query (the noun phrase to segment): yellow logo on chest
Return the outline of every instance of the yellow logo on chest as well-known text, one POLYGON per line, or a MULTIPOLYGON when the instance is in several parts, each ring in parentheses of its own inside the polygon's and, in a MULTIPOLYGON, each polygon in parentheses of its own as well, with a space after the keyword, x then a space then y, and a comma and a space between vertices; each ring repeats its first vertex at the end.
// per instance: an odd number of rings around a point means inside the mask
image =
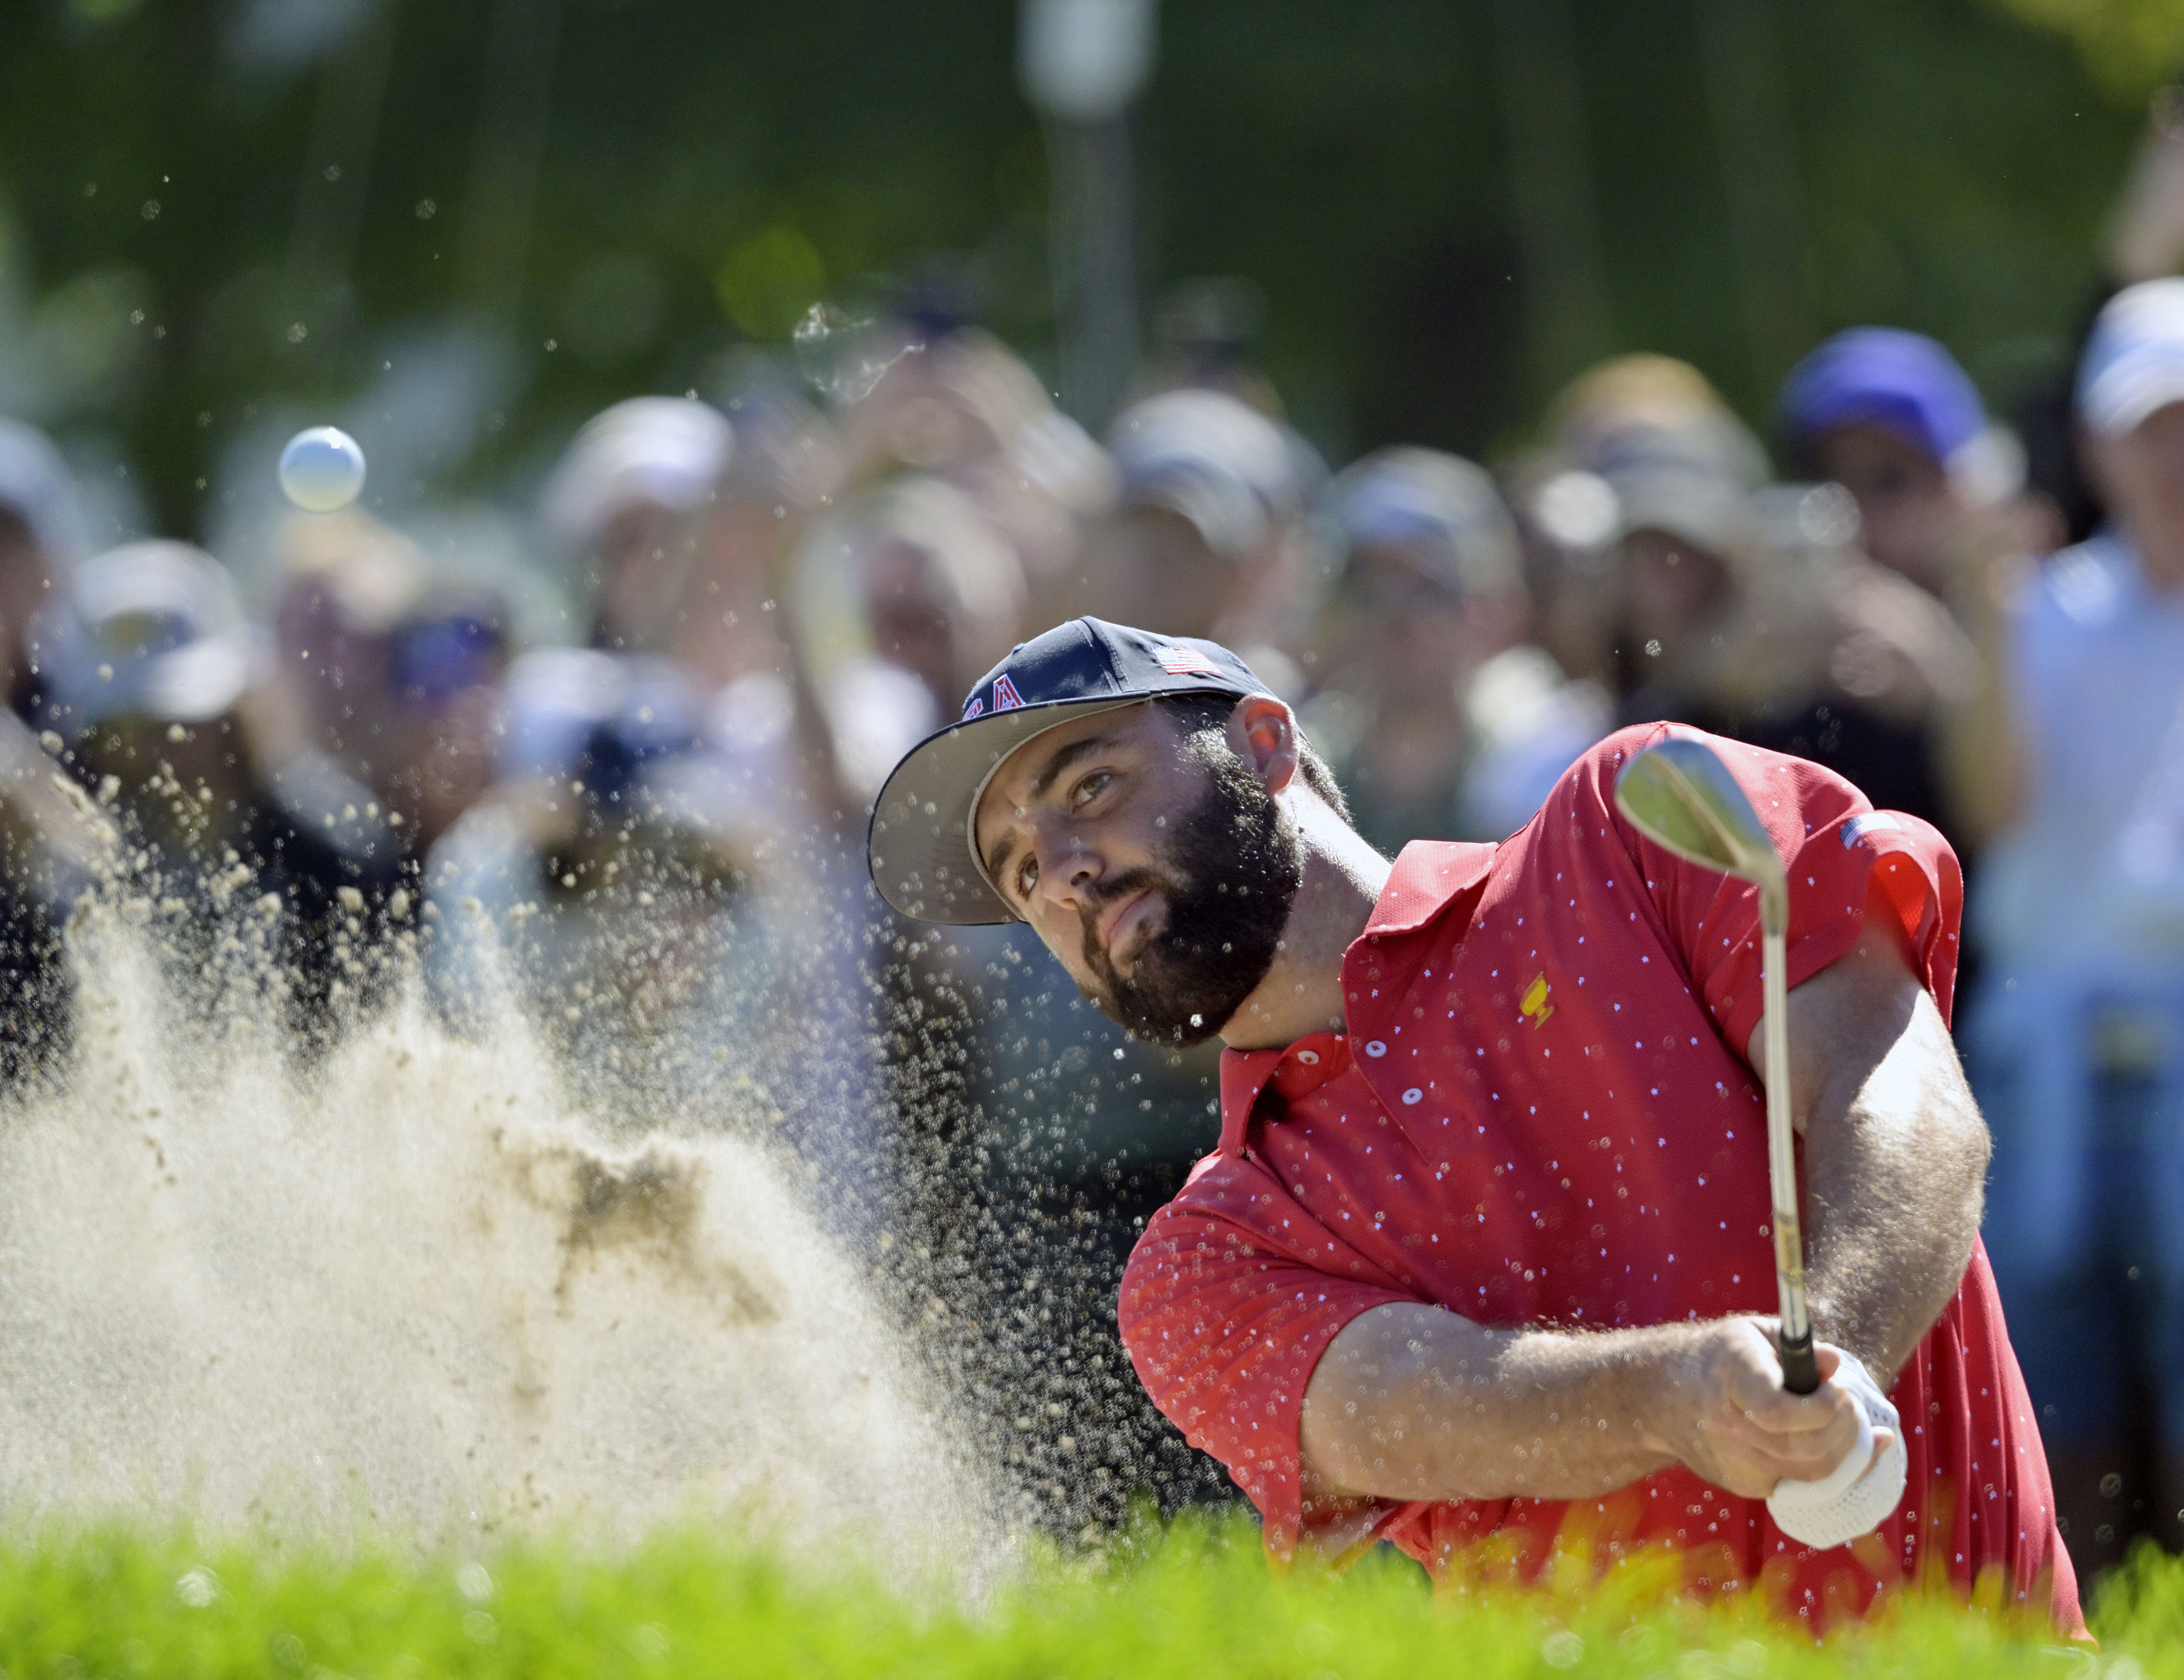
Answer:
POLYGON ((1529 985, 1520 1000, 1520 1011, 1524 1018, 1535 1026, 1543 1026, 1554 1012, 1553 1006, 1547 1001, 1552 989, 1543 971, 1529 985))

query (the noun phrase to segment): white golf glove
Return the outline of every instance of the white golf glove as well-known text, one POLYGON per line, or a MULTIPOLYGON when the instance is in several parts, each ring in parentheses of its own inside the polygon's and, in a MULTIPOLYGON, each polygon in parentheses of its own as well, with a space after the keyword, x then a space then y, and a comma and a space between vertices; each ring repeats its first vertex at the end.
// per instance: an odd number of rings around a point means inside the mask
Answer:
POLYGON ((1786 1536, 1818 1549, 1841 1546, 1874 1530, 1893 1512, 1903 1498, 1908 1473, 1908 1455, 1898 1414, 1860 1361, 1846 1352, 1830 1382, 1847 1391, 1857 1406, 1859 1421, 1858 1442, 1830 1475, 1818 1481, 1781 1481, 1766 1501, 1771 1516, 1786 1536), (1887 1427, 1894 1437, 1886 1454, 1868 1471, 1877 1428, 1887 1427))

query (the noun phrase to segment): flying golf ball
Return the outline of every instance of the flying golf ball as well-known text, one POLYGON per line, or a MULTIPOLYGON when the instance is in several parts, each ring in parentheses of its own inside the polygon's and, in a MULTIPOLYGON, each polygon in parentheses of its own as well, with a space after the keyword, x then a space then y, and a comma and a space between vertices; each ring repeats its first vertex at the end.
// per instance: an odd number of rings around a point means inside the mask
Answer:
POLYGON ((329 426, 307 429, 296 434, 283 448, 278 468, 279 481, 287 498, 296 508, 313 513, 331 513, 348 505, 358 497, 365 481, 367 464, 358 443, 346 433, 329 426))

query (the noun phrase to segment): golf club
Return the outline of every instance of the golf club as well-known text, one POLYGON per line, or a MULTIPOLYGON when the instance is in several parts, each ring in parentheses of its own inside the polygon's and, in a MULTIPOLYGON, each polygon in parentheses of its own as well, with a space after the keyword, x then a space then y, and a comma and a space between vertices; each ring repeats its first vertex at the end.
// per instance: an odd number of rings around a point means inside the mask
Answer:
POLYGON ((1623 815, 1649 839, 1691 862, 1754 882, 1758 889, 1763 943, 1763 1037, 1769 1171, 1780 1319, 1780 1355, 1785 1390, 1799 1394, 1812 1394, 1819 1385, 1803 1281, 1803 1252, 1798 1211, 1788 1066, 1786 967, 1787 890, 1784 866, 1770 837, 1745 793, 1714 751, 1700 741, 1671 737, 1634 756, 1616 778, 1615 800, 1623 815))

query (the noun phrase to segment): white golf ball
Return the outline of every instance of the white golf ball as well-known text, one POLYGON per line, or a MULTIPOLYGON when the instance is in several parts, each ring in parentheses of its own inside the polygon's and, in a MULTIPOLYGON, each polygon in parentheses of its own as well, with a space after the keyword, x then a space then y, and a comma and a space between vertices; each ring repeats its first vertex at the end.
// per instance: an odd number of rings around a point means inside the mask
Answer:
POLYGON ((308 428, 294 436, 283 448, 278 468, 279 482, 288 500, 299 509, 316 513, 331 513, 347 506, 357 498, 365 480, 366 465, 362 450, 352 437, 332 426, 308 428))

